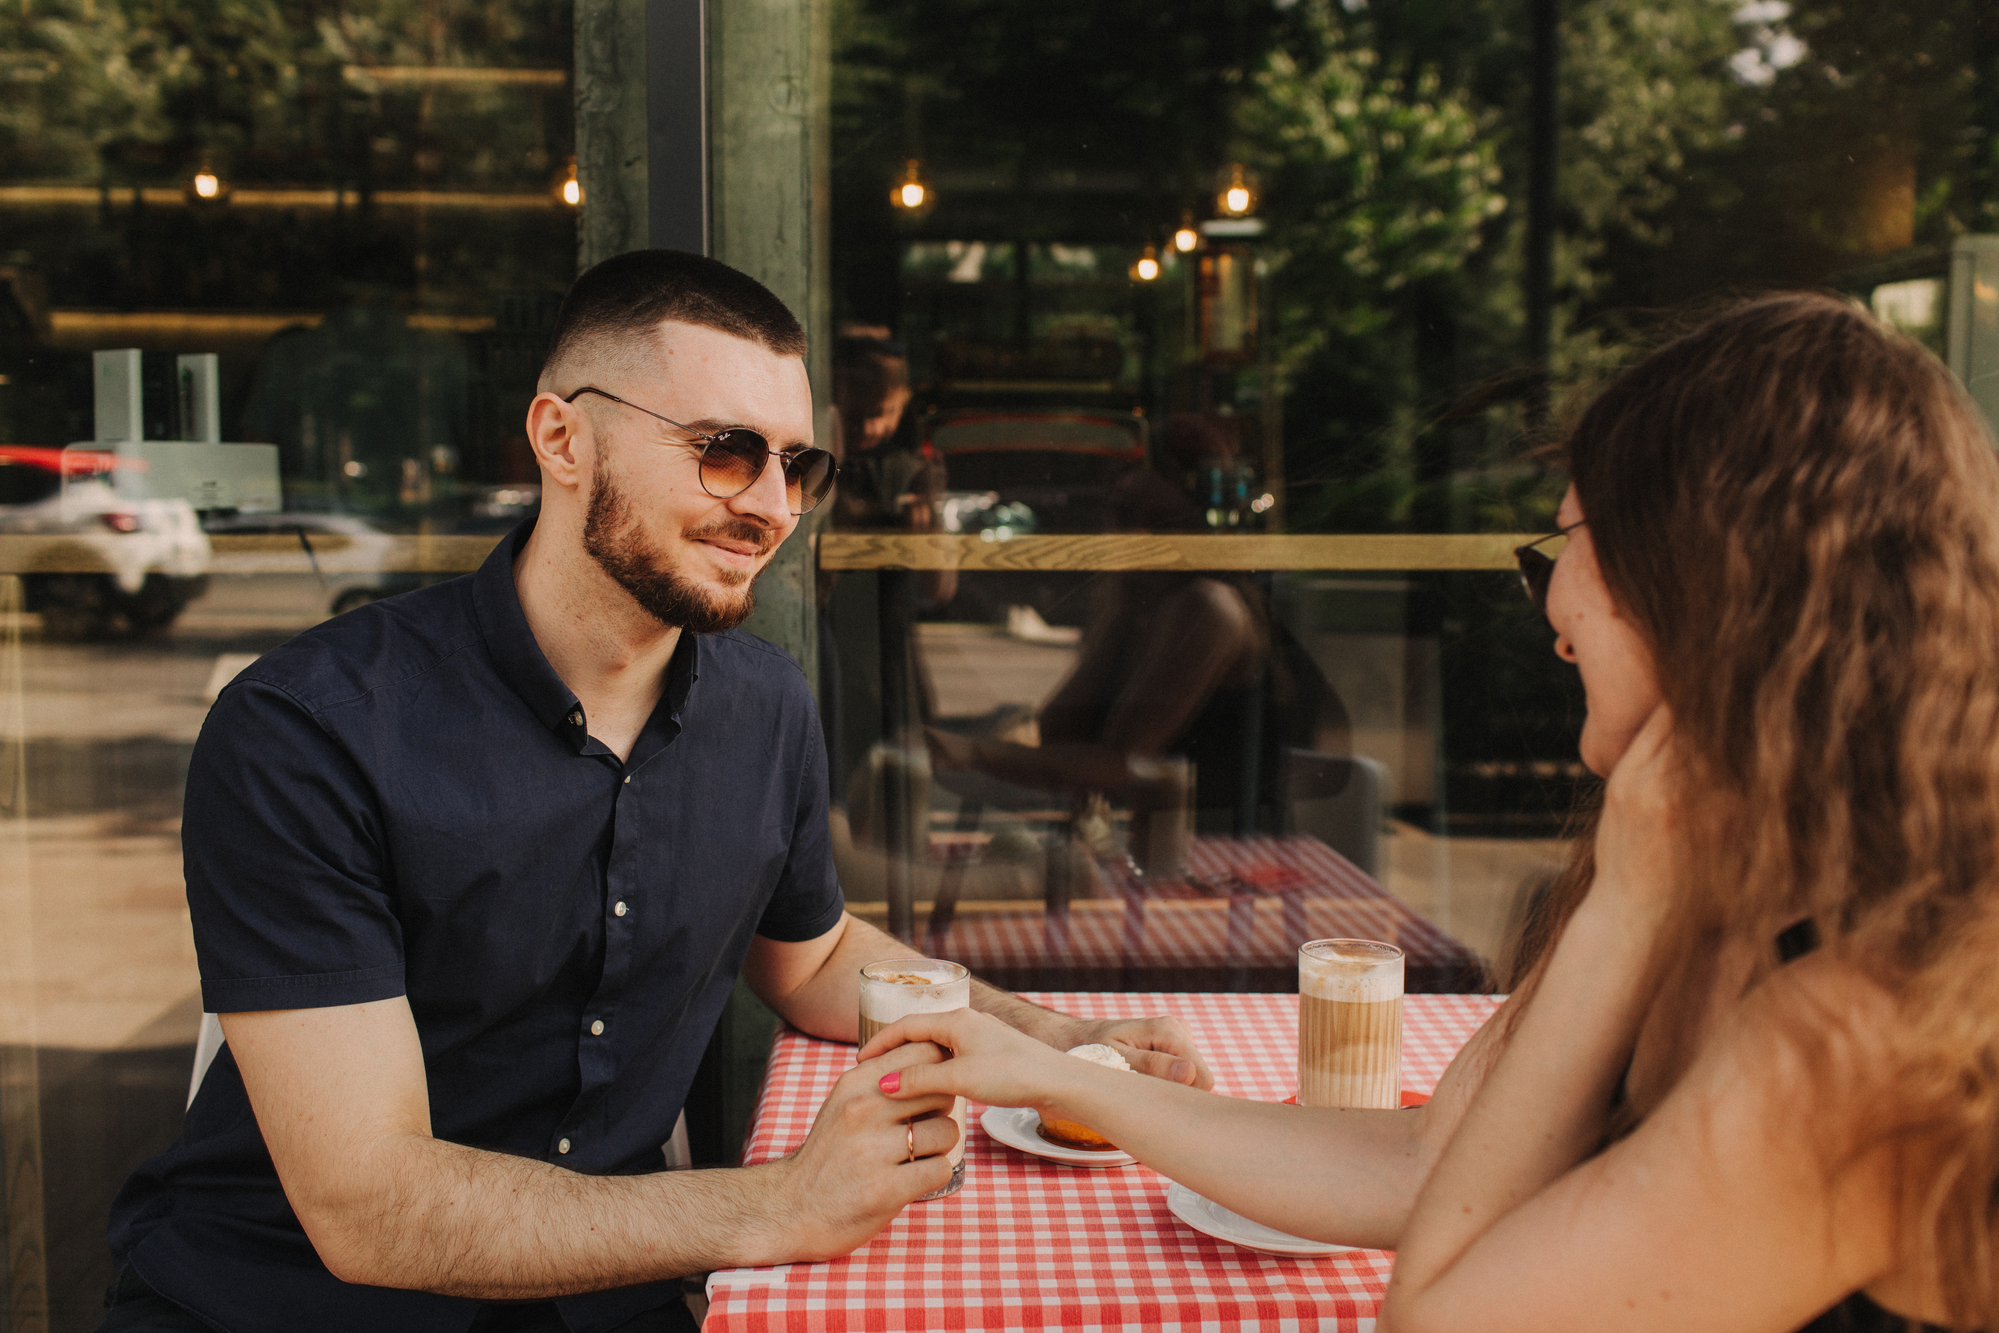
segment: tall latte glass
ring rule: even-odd
[[[1401,1011],[1404,982],[1404,953],[1394,945],[1368,940],[1328,939],[1306,942],[1299,950],[1298,1102],[1305,1106],[1394,1109],[1400,1102]]]
[[[885,1027],[911,1014],[946,1012],[970,1007],[970,972],[960,964],[940,959],[896,959],[870,964],[862,969],[859,1006],[860,1042],[864,1045]],[[948,1113],[958,1126],[958,1140],[947,1156],[953,1170],[948,1184],[919,1198],[918,1202],[954,1194],[963,1185],[967,1110],[965,1098],[956,1098]]]

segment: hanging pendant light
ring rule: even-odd
[[[1253,179],[1241,164],[1233,164],[1227,169],[1226,181],[1217,195],[1217,209],[1224,217],[1241,218],[1249,216],[1254,210],[1258,201]]]
[[[891,201],[894,206],[913,212],[920,209],[933,200],[933,194],[922,180],[919,159],[907,159],[903,176],[891,190]]]

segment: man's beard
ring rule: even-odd
[[[599,459],[583,533],[584,548],[604,572],[628,592],[640,606],[662,624],[700,634],[720,633],[738,626],[754,610],[754,574],[723,570],[722,580],[741,585],[735,596],[715,596],[679,573],[660,556],[632,518],[626,497],[617,487],[607,464]],[[761,550],[769,546],[770,532],[746,520],[729,520],[686,534],[692,538],[716,537],[755,544]]]

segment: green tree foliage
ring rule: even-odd
[[[14,178],[94,181],[100,174],[100,157],[110,146],[130,141],[160,142],[172,133],[157,78],[131,61],[132,27],[120,9],[72,0],[61,4],[0,6],[0,160]]]
[[[1316,245],[1310,270],[1288,257],[1274,293],[1279,362],[1288,370],[1286,432],[1291,478],[1306,490],[1293,506],[1294,521],[1346,529],[1532,526],[1552,507],[1554,491],[1523,458],[1524,316],[1522,251],[1529,174],[1526,5],[1519,0],[1414,0],[1372,7],[1306,0],[1288,47],[1274,52],[1239,107],[1238,120],[1276,182],[1268,193],[1281,249],[1290,256],[1301,213],[1352,217],[1367,231],[1369,209],[1426,223],[1381,232],[1413,242],[1396,251]],[[1632,332],[1605,300],[1619,292],[1619,265],[1642,265],[1674,240],[1665,216],[1687,184],[1691,161],[1728,143],[1742,98],[1726,62],[1741,46],[1730,5],[1710,0],[1603,0],[1563,6],[1553,372],[1558,390],[1593,381],[1620,359]],[[1419,129],[1383,139],[1339,125],[1340,115],[1398,117]],[[1393,144],[1397,166],[1377,169],[1363,153]],[[1323,102],[1316,132],[1300,98]]]
[[[1428,69],[1407,80],[1383,68],[1379,55],[1333,19],[1328,5],[1312,5],[1306,54],[1272,50],[1241,103],[1236,121],[1254,163],[1263,170],[1273,247],[1269,257],[1279,373],[1286,378],[1333,342],[1373,337],[1397,317],[1394,295],[1409,284],[1453,272],[1481,247],[1485,221],[1505,208],[1489,121]]]
[[[539,184],[551,168],[541,116],[521,116],[521,93],[502,84],[382,85],[368,78],[372,66],[535,66],[567,57],[567,6],[543,0],[446,6],[403,0],[335,4],[333,0],[16,0],[0,9],[0,158],[11,179],[125,184],[176,183],[205,161],[239,181],[355,185],[507,179]]]

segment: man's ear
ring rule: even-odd
[[[566,402],[554,393],[545,391],[537,394],[529,406],[525,423],[529,442],[541,471],[548,480],[558,486],[573,488],[581,485],[588,471],[587,460],[582,456],[593,444],[588,438],[590,423],[584,410],[576,404]]]

